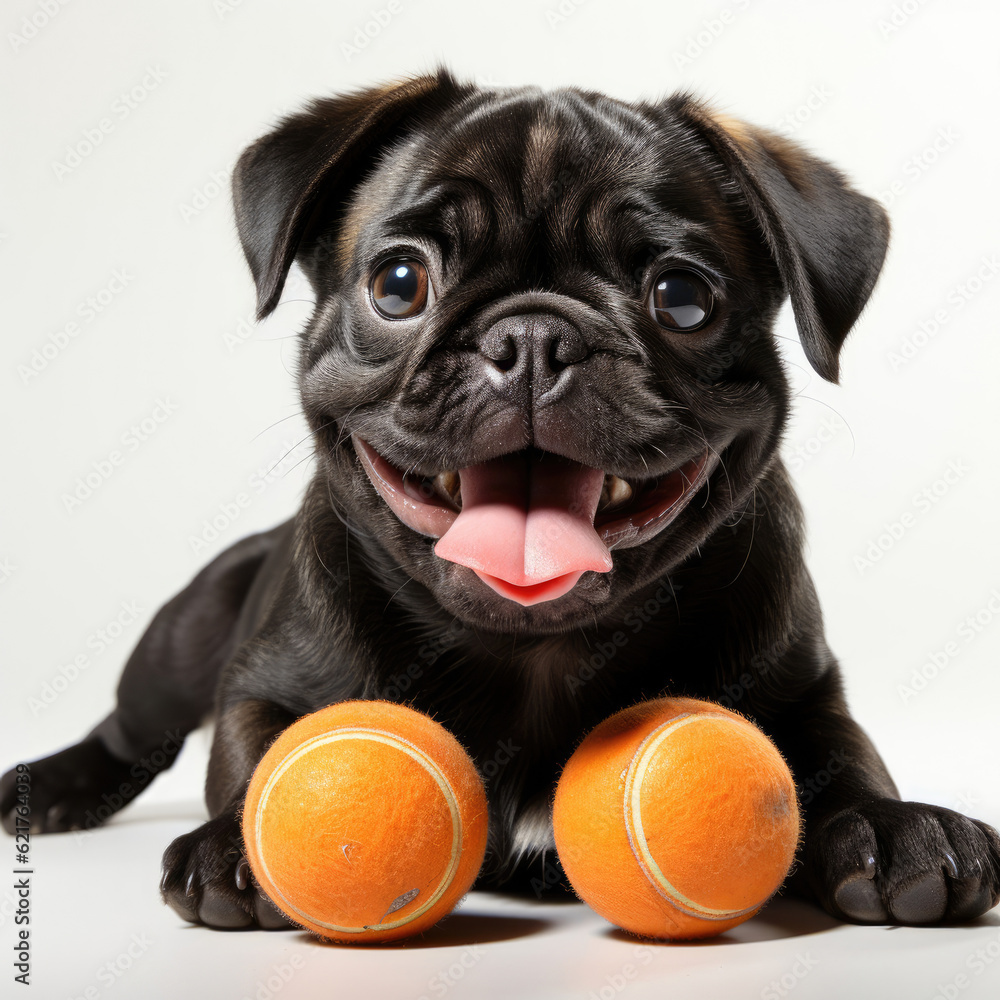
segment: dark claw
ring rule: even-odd
[[[816,823],[806,834],[804,869],[820,903],[835,916],[863,923],[923,924],[973,919],[1000,902],[1000,835],[990,826],[941,807],[892,799],[877,799],[860,804]]]
[[[30,788],[29,797],[31,809],[30,832],[36,834],[94,827],[105,821],[115,810],[109,803],[118,802],[118,809],[134,799],[152,781],[152,776],[136,777],[133,764],[119,759],[110,754],[98,737],[89,737],[82,742],[30,763]],[[15,809],[18,803],[17,787],[21,782],[15,768],[0,777],[0,817],[5,830],[14,833]]]
[[[241,857],[236,866],[235,875],[236,886],[240,890],[245,890],[249,882],[249,876],[250,870],[249,865],[245,857]]]
[[[67,815],[69,808],[68,804],[64,802],[59,802],[49,807],[46,813],[44,823],[41,828],[47,831],[58,832],[64,831],[67,827]]]
[[[255,926],[269,929],[291,926],[285,918],[267,902],[251,878],[251,870],[245,856],[237,845],[242,845],[239,820],[234,813],[226,813],[209,821],[194,831],[175,839],[164,854],[161,890],[164,901],[187,921],[221,929],[237,929]]]

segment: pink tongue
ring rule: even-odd
[[[548,454],[540,459],[521,453],[460,470],[462,511],[435,546],[436,556],[469,567],[496,592],[525,606],[559,598],[570,590],[587,569],[605,573],[612,568],[612,556],[592,524],[600,497],[604,472]]]

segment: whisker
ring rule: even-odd
[[[276,460],[264,475],[268,475],[283,462],[293,452],[304,442],[312,436],[308,435],[289,447],[277,461]],[[314,452],[310,452],[305,458],[310,458]],[[295,466],[301,463],[298,461]]]
[[[749,560],[755,538],[756,522],[756,486],[752,487],[753,511],[753,516],[751,522],[751,533],[747,553],[741,566],[733,580],[726,586],[731,586],[741,575]]]
[[[264,434],[283,422],[290,419],[301,416],[301,411],[297,409],[295,411],[275,421],[270,425],[264,428],[250,439],[251,441],[255,441]]]
[[[353,406],[344,414],[340,418],[335,418],[330,422],[335,423],[341,423],[341,427],[334,445],[334,450],[339,449],[344,439],[345,434],[347,434],[347,422],[351,416],[362,404],[358,403]]]
[[[816,397],[806,396],[800,394],[796,394],[796,398],[807,400],[818,403],[826,407],[839,417],[850,434],[852,441],[852,451],[850,457],[853,458],[856,450],[856,439],[853,430],[845,417],[831,404],[823,400]]]
[[[312,305],[316,305],[316,300],[312,298],[283,298],[274,306],[274,312],[283,305],[294,303],[304,303]]]
[[[318,548],[316,535],[314,533],[312,538],[314,551],[318,560],[326,573],[332,579],[336,579],[335,575],[326,564],[321,555]]]
[[[348,532],[353,532],[364,538],[372,538],[371,534],[362,530],[347,520],[340,512],[335,501],[331,490],[329,481],[325,483],[331,510],[348,530]]]
[[[387,611],[395,598],[406,585],[412,582],[412,577],[407,576],[402,583],[389,597],[383,609],[383,614]]]
[[[287,475],[296,469],[302,464],[315,457],[314,453],[310,452],[309,454],[305,455],[291,467],[283,472],[280,478],[284,479]]]

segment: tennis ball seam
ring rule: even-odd
[[[650,851],[642,823],[640,798],[643,778],[653,756],[663,743],[681,728],[709,719],[720,719],[732,723],[737,721],[717,712],[682,713],[663,723],[650,732],[640,744],[631,760],[626,777],[623,804],[624,820],[629,844],[636,861],[657,893],[674,907],[691,916],[707,920],[729,920],[752,914],[762,906],[766,899],[739,910],[723,910],[707,907],[692,900],[681,892],[669,881]]]
[[[451,885],[459,865],[463,832],[461,815],[453,788],[434,761],[416,745],[396,734],[372,727],[357,726],[342,728],[315,736],[298,745],[279,762],[268,777],[257,803],[254,824],[255,847],[261,869],[269,884],[270,890],[282,900],[283,904],[306,921],[337,933],[362,934],[376,927],[382,931],[391,930],[409,923],[425,913],[439,901]],[[262,822],[268,799],[278,780],[291,765],[312,750],[330,743],[357,738],[368,738],[396,748],[407,754],[425,769],[435,781],[443,794],[452,820],[452,834],[451,851],[447,867],[437,887],[424,903],[411,913],[395,921],[357,927],[343,926],[317,919],[293,904],[277,886],[267,866],[266,857],[261,840]]]

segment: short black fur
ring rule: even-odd
[[[889,238],[884,212],[830,167],[783,139],[714,114],[688,95],[634,105],[582,90],[483,91],[442,73],[313,103],[245,151],[234,177],[237,222],[264,316],[274,309],[291,262],[297,259],[316,289],[316,309],[301,338],[299,386],[315,441],[316,473],[294,520],[226,550],[158,614],[125,667],[115,711],[80,744],[32,764],[32,806],[38,832],[90,826],[133,798],[174,757],[186,734],[214,711],[217,725],[206,789],[211,821],[173,843],[164,857],[163,898],[188,920],[220,927],[283,925],[246,876],[238,823],[246,782],[269,741],[296,717],[345,698],[388,698],[428,712],[454,732],[486,776],[492,827],[481,886],[526,886],[542,896],[562,887],[551,836],[550,804],[558,772],[586,731],[619,707],[667,693],[715,699],[748,715],[774,739],[797,777],[806,824],[800,860],[790,884],[845,920],[914,923],[971,918],[1000,897],[1000,839],[991,827],[938,807],[901,801],[881,759],[846,709],[838,666],[825,641],[816,595],[803,561],[801,512],[778,453],[790,396],[770,326],[789,294],[807,355],[821,376],[836,380],[840,347],[871,293]],[[557,453],[635,483],[661,477],[701,454],[711,455],[709,479],[665,530],[615,549],[611,573],[587,573],[565,597],[527,607],[500,597],[463,567],[434,556],[433,541],[403,524],[376,492],[359,462],[352,434],[415,478],[463,468],[517,450]],[[711,322],[691,335],[668,335],[645,306],[651,276],[668,264],[697,269],[715,294]],[[426,260],[437,300],[418,320],[389,323],[370,308],[367,279],[381,261],[403,251]],[[3,783],[4,825],[13,825],[17,784],[11,771]],[[495,375],[501,350],[513,351],[509,375]]]

